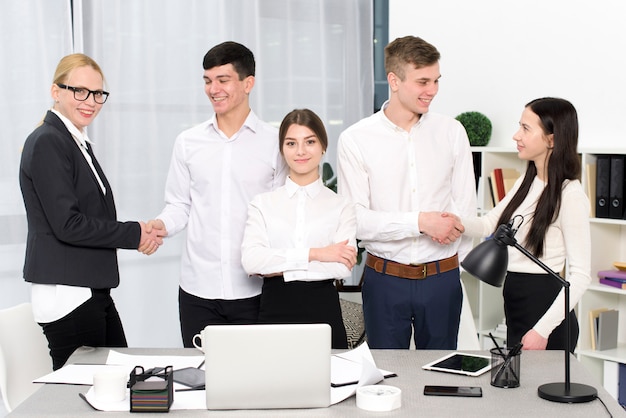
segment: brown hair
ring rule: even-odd
[[[384,50],[385,54],[385,70],[388,75],[391,71],[398,76],[403,81],[405,77],[404,67],[408,64],[412,64],[417,69],[429,66],[438,62],[440,58],[440,53],[434,46],[418,37],[412,36],[406,36],[401,38],[397,38],[386,46]]]
[[[322,146],[323,151],[326,151],[328,144],[328,139],[326,130],[322,121],[314,112],[308,109],[294,109],[286,115],[281,123],[279,130],[279,148],[282,155],[283,151],[283,146],[287,132],[290,126],[295,124],[307,127],[313,131]]]

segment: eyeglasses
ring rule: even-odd
[[[80,101],[85,101],[89,98],[90,94],[93,95],[94,101],[99,104],[104,104],[109,96],[109,92],[98,90],[94,91],[84,88],[68,86],[68,85],[57,83],[57,86],[63,89],[71,90],[73,92],[75,100]]]

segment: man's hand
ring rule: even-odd
[[[357,252],[355,247],[348,245],[348,240],[347,240],[321,248],[311,248],[309,252],[309,261],[334,262],[339,262],[344,264],[350,271],[356,263]]]
[[[451,213],[445,212],[420,212],[418,218],[418,227],[422,233],[429,236],[435,241],[444,245],[448,245],[456,241],[464,231],[464,228],[459,217]]]
[[[141,236],[138,251],[144,254],[149,255],[153,254],[163,242],[163,237],[167,235],[164,224],[161,220],[157,219],[155,220],[151,220],[146,223],[142,222],[139,222],[141,227]]]

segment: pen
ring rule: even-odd
[[[352,382],[333,383],[331,381],[331,387],[335,388],[340,387],[342,387],[356,384],[360,383],[357,381],[350,381]],[[397,375],[396,373],[392,373],[382,376],[385,378],[397,377]]]
[[[506,370],[510,364],[513,358],[518,355],[522,348],[523,344],[520,342],[512,349],[506,357],[505,360],[496,373],[494,380],[497,381],[500,377],[504,370]],[[513,370],[511,370],[515,379],[518,380],[517,376]]]

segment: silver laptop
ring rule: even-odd
[[[203,346],[205,352],[206,388],[206,401],[208,410],[237,409],[263,409],[328,407],[330,403],[330,395],[331,327],[326,324],[307,324],[269,325],[209,325],[204,329]]]

